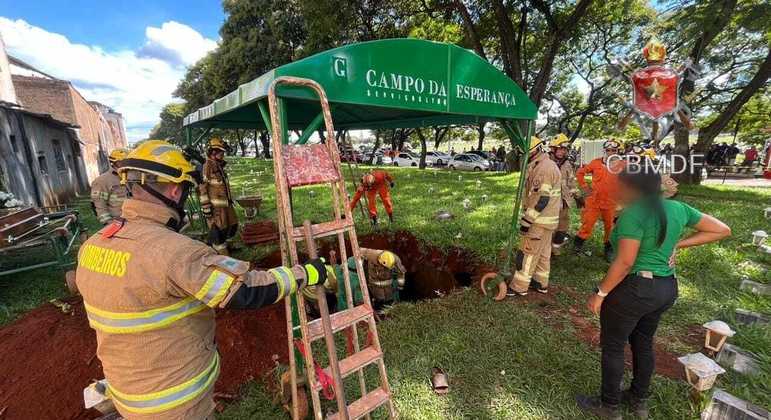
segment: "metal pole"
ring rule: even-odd
[[[527,173],[527,168],[529,157],[530,141],[533,129],[533,122],[528,120],[527,127],[527,137],[522,140],[523,149],[524,155],[522,159],[520,175],[518,186],[517,194],[510,224],[510,233],[507,246],[506,263],[501,273],[507,277],[511,274],[510,270],[512,253],[514,244],[514,237],[517,229],[521,205]]]

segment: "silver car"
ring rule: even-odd
[[[485,171],[489,170],[490,166],[489,161],[483,159],[478,156],[471,154],[460,154],[453,157],[448,163],[448,168],[452,170],[462,170]]]

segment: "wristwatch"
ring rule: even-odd
[[[603,298],[607,296],[609,294],[600,290],[599,287],[596,286],[594,289],[594,292],[599,296]]]

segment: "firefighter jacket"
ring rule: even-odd
[[[533,225],[549,230],[554,230],[558,227],[559,213],[561,206],[561,181],[560,170],[552,159],[545,153],[540,153],[528,164],[525,188],[524,213],[520,222],[521,230],[528,231]]]
[[[210,221],[210,228],[212,224],[218,228],[223,229],[238,223],[233,203],[233,198],[227,174],[224,169],[224,163],[211,159],[207,158],[202,171],[203,181],[198,187],[199,198],[201,206],[211,205],[212,209],[212,217]]]
[[[91,187],[91,198],[99,223],[106,224],[121,215],[121,206],[127,195],[126,187],[121,184],[119,176],[113,169],[102,174],[93,180]]]
[[[583,188],[587,188],[587,184],[585,178],[586,174],[592,174],[592,180],[591,193],[586,200],[586,206],[601,209],[615,209],[617,205],[618,184],[617,177],[618,172],[623,169],[625,163],[622,159],[610,164],[614,167],[610,170],[604,158],[596,158],[586,165],[578,169],[576,176],[578,184]]]
[[[560,170],[561,180],[561,197],[563,202],[567,208],[574,208],[576,205],[575,197],[578,192],[578,187],[577,189],[575,174],[573,166],[569,159],[565,159],[560,162],[555,162]]]
[[[364,265],[366,278],[371,297],[377,300],[386,301],[391,300],[394,292],[394,280],[396,281],[396,285],[400,290],[404,286],[406,270],[398,256],[394,254],[395,258],[395,263],[393,269],[388,269],[379,263],[378,258],[385,251],[375,249],[361,248],[360,250]]]
[[[295,291],[305,279],[305,272],[301,266],[263,271],[249,271],[249,263],[217,254],[210,247],[167,228],[168,219],[178,217],[173,210],[165,206],[129,199],[123,205],[123,219],[115,221],[87,240],[80,248],[75,282],[83,298],[90,326],[96,331],[97,353],[109,384],[107,391],[122,416],[128,419],[203,419],[213,413],[213,385],[219,374],[220,361],[215,344],[215,307],[240,307],[228,303],[242,299],[241,287],[257,296],[262,304],[270,304]]]

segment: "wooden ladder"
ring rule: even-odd
[[[329,104],[324,89],[316,82],[309,79],[283,76],[274,80],[269,88],[268,98],[272,136],[279,228],[279,238],[283,265],[288,266],[299,264],[297,243],[305,240],[310,258],[318,257],[315,239],[337,236],[347,304],[347,308],[330,315],[323,285],[318,285],[315,289],[321,317],[312,321],[308,320],[303,294],[299,292],[285,300],[289,354],[293,420],[299,420],[298,379],[294,350],[294,331],[300,328],[306,377],[311,396],[315,420],[323,419],[319,393],[322,389],[314,369],[316,365],[311,345],[315,341],[325,339],[329,362],[324,372],[332,377],[334,392],[338,411],[326,418],[346,420],[364,417],[379,407],[386,405],[391,419],[396,417],[372,307],[370,301],[352,214],[349,207],[349,198],[345,187]],[[290,145],[282,139],[287,135],[286,110],[275,93],[279,85],[288,85],[313,90],[319,99],[326,132],[326,144]],[[308,185],[327,185],[331,187],[334,220],[316,224],[305,221],[302,226],[294,226],[290,196],[291,188]],[[346,234],[355,260],[363,301],[362,305],[354,306],[347,261]],[[341,360],[338,359],[334,333],[349,329],[353,337],[354,352]],[[355,373],[358,377],[361,398],[347,405],[343,379]],[[367,391],[364,368],[377,363],[380,380],[377,389]],[[362,350],[358,337],[358,323],[366,324],[370,343]],[[292,298],[296,303],[300,326],[292,325]]]

